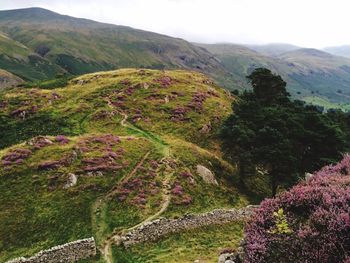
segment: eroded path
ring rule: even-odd
[[[160,151],[164,158],[160,161],[165,167],[163,174],[162,187],[162,194],[161,199],[162,199],[159,210],[145,219],[141,222],[127,229],[123,229],[122,231],[113,231],[100,245],[99,249],[107,263],[113,263],[112,246],[114,244],[119,244],[121,240],[121,236],[122,232],[125,233],[137,228],[140,226],[157,218],[168,208],[171,198],[170,192],[171,186],[171,179],[173,175],[173,169],[169,164],[172,160],[169,146],[158,137],[149,132],[143,130],[127,122],[128,116],[125,112],[117,112],[124,117],[120,120],[120,125],[130,130],[134,134],[133,137],[138,138],[145,138],[152,142]],[[96,213],[102,213],[102,206],[111,200],[111,199],[117,192],[120,186],[126,183],[138,170],[142,166],[149,156],[151,152],[147,152],[129,173],[124,176],[105,196],[97,200],[93,206],[93,225],[96,230],[100,227],[98,221],[96,218]],[[107,101],[109,106],[113,107],[109,101]],[[157,173],[161,172],[159,168]],[[100,224],[103,224],[102,219]]]

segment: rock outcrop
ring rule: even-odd
[[[218,185],[217,179],[216,181],[214,174],[209,170],[209,169],[204,166],[200,165],[197,165],[197,172],[200,177],[208,184]]]

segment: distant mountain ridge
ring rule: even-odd
[[[90,20],[61,15],[51,11],[39,8],[29,8],[14,10],[0,11],[0,68],[15,75],[27,81],[31,81],[52,79],[65,74],[76,75],[99,71],[130,67],[158,69],[184,69],[197,71],[207,74],[213,78],[222,86],[230,90],[250,88],[245,77],[256,67],[266,67],[281,75],[288,83],[288,90],[294,97],[308,101],[327,101],[327,107],[341,107],[349,102],[350,94],[350,59],[334,55],[321,50],[300,48],[294,45],[279,43],[274,43],[265,45],[207,44],[190,43],[185,40],[123,26],[101,23]]]
[[[39,8],[29,8],[16,10],[0,11],[0,32],[12,43],[21,43],[22,46],[10,51],[6,50],[1,52],[3,56],[0,63],[0,67],[26,79],[30,80],[51,78],[58,74],[65,72],[75,75],[109,69],[132,67],[157,68],[184,68],[204,72],[223,80],[229,75],[221,64],[206,50],[199,48],[184,40],[150,32],[139,30],[124,26],[119,26],[97,22],[90,20],[71,17],[58,14],[51,11]],[[32,63],[30,58],[34,58],[41,65],[47,64],[45,71],[36,65],[31,65],[25,69],[21,68],[19,64]],[[36,72],[26,72],[29,69]]]
[[[229,72],[234,72],[236,76],[241,76],[242,84],[244,79],[254,68],[261,67],[266,67],[281,75],[288,82],[288,90],[297,98],[310,102],[320,101],[314,97],[330,102],[326,104],[320,103],[327,108],[336,107],[342,107],[346,104],[349,109],[350,87],[350,59],[344,57],[336,56],[321,50],[306,48],[301,48],[282,53],[278,55],[270,56],[258,52],[245,46],[233,44],[214,44],[210,45],[202,44],[201,45],[220,59]]]
[[[324,51],[328,52],[334,55],[341,56],[345,57],[350,58],[350,45],[342,45],[344,46],[340,46],[328,47],[324,48]]]
[[[245,46],[262,54],[269,56],[277,56],[287,52],[296,50],[302,48],[294,45],[282,43],[269,43],[271,44],[259,45],[245,45]]]

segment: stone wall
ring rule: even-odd
[[[29,258],[25,258],[23,257],[14,259],[5,263],[52,263],[65,262],[69,263],[73,262],[90,257],[96,256],[96,246],[94,238],[91,238],[83,239],[75,241],[61,245],[50,248],[51,249],[41,251],[35,255]]]
[[[126,247],[129,247],[136,244],[149,241],[155,241],[166,235],[183,231],[211,225],[219,225],[241,220],[245,220],[250,217],[255,207],[253,206],[249,206],[241,209],[232,209],[228,210],[220,209],[207,213],[195,215],[186,215],[183,217],[176,219],[169,219],[163,218],[143,224],[143,225],[131,231],[125,235],[120,237],[119,242]]]

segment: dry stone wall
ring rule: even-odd
[[[25,258],[23,257],[14,259],[6,262],[7,263],[67,263],[72,263],[85,258],[92,257],[96,255],[96,244],[94,238],[83,239],[75,241],[61,245],[50,248],[51,249],[41,251],[35,255],[29,258]]]
[[[149,241],[155,241],[166,235],[176,233],[183,231],[202,227],[212,225],[219,225],[241,220],[247,220],[252,214],[255,206],[249,206],[241,209],[231,209],[227,210],[221,209],[216,210],[207,213],[195,215],[186,215],[183,217],[176,219],[171,219],[161,218],[144,224],[128,233],[120,238],[120,243],[126,247],[129,247],[136,244]]]

